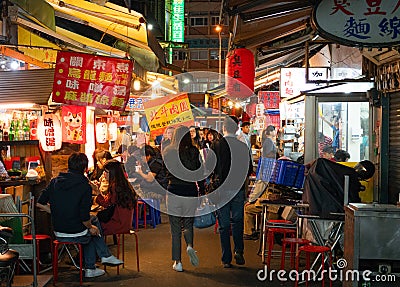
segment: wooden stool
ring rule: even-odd
[[[332,253],[330,247],[324,246],[320,246],[306,245],[299,248],[299,252],[296,257],[296,267],[297,273],[295,285],[296,287],[298,286],[299,268],[299,259],[301,251],[304,251],[306,254],[306,269],[309,270],[310,268],[310,254],[312,253],[316,253],[321,254],[321,261],[322,283],[322,287],[324,287],[325,282],[324,281],[323,270],[324,272],[324,255],[325,253],[329,253],[329,268],[332,268]],[[306,287],[308,287],[308,278],[305,278],[306,282]],[[329,276],[330,286],[331,287],[332,287],[332,282],[330,277]]]
[[[300,238],[286,238],[282,240],[282,249],[281,266],[281,270],[285,270],[285,261],[286,245],[289,244],[290,246],[290,267],[295,268],[295,256],[296,247],[303,245],[308,245],[312,242],[311,241],[306,239]]]
[[[57,240],[54,240],[53,243],[54,248],[53,255],[53,285],[55,285],[58,278],[58,259],[59,255],[58,250],[59,244],[60,246],[67,245],[73,245],[78,246],[79,252],[79,262],[80,282],[80,286],[82,286],[83,282],[83,255],[82,246],[80,243],[72,242],[61,242]],[[63,247],[67,248],[69,247],[65,246]]]

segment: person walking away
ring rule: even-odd
[[[231,268],[232,254],[230,238],[230,229],[232,230],[232,234],[234,245],[234,257],[237,265],[245,265],[244,253],[243,230],[245,191],[245,181],[252,171],[252,163],[249,154],[247,145],[236,138],[236,132],[238,129],[238,119],[232,115],[224,119],[223,128],[224,137],[214,143],[212,148],[216,155],[217,159],[217,164],[214,172],[220,180],[221,184],[219,192],[230,199],[226,204],[220,203],[223,206],[218,206],[217,215],[219,229],[220,241],[222,252],[222,263],[224,268]],[[231,177],[238,168],[243,172],[243,165],[248,166],[243,178]],[[239,186],[238,190],[232,190],[235,185]],[[217,193],[214,191],[212,195]],[[246,160],[249,163],[246,165]]]
[[[90,186],[88,178],[84,175],[88,168],[88,157],[83,153],[72,153],[68,159],[68,173],[60,173],[57,177],[52,179],[47,187],[42,192],[38,200],[37,207],[47,212],[51,213],[53,227],[56,239],[62,242],[74,242],[83,244],[83,253],[85,265],[85,277],[89,278],[104,275],[105,271],[96,267],[96,253],[101,259],[101,263],[107,265],[119,265],[124,263],[111,254],[100,232],[101,228],[96,216],[91,218],[90,214],[92,199],[92,187]]]
[[[99,193],[96,198],[96,203],[105,208],[115,204],[115,207],[113,215],[109,222],[100,222],[103,231],[103,235],[111,235],[124,233],[128,233],[132,226],[132,221],[134,209],[136,202],[136,194],[132,186],[128,181],[124,173],[123,164],[114,159],[106,162],[104,166],[104,171],[105,179],[108,183],[108,191],[106,195]]]
[[[193,230],[194,216],[197,205],[197,199],[198,191],[196,182],[196,178],[200,178],[203,174],[199,157],[199,149],[193,145],[189,130],[186,126],[180,126],[175,129],[170,145],[164,151],[163,156],[167,169],[168,186],[167,205],[167,209],[171,231],[172,241],[172,250],[173,270],[179,272],[183,271],[181,256],[181,242],[182,232],[187,246],[186,250],[191,262],[192,266],[198,266],[199,262],[196,252],[193,248]],[[190,175],[191,170],[196,172]]]

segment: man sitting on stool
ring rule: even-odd
[[[272,195],[276,189],[274,184],[268,183],[264,183],[269,186],[265,188],[256,188],[250,193],[249,197],[249,201],[245,204],[244,211],[244,234],[243,238],[246,240],[257,240],[259,235],[255,230],[255,216],[262,214],[262,205],[259,200],[271,199]],[[274,219],[278,219],[279,217],[278,210],[279,212],[279,206],[274,206],[270,205],[267,209],[267,218],[271,220]]]

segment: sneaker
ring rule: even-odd
[[[243,237],[244,240],[258,240],[258,236],[257,234],[253,234],[249,235],[248,234],[244,234]]]
[[[85,277],[88,278],[92,278],[101,276],[105,274],[105,271],[101,269],[96,268],[94,269],[86,269],[85,272]]]
[[[232,264],[230,263],[223,263],[223,268],[232,268]]]
[[[182,272],[183,270],[182,263],[180,262],[174,262],[173,267],[174,270],[178,272]]]
[[[245,264],[245,260],[243,254],[244,253],[239,252],[235,252],[234,258],[235,258],[237,266],[238,265],[243,265]]]
[[[190,246],[188,246],[187,249],[187,253],[190,259],[191,264],[196,267],[199,265],[199,260],[195,250]]]
[[[123,264],[123,261],[119,260],[119,259],[112,255],[108,257],[102,257],[101,259],[101,263],[105,265],[114,266],[120,265]]]

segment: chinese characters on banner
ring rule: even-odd
[[[190,103],[187,94],[181,94],[179,95],[172,95],[157,99],[148,101],[144,103],[146,117],[149,124],[151,136],[154,137],[163,134],[165,129],[169,126],[177,126],[182,125],[189,126],[194,125],[194,120],[192,112],[190,107]]]
[[[130,97],[126,106],[126,110],[129,111],[143,111],[144,109],[144,102],[146,102],[150,99],[148,98],[144,98],[137,96],[130,96]]]
[[[400,0],[361,0],[357,1],[351,0],[322,0],[316,7],[314,18],[318,29],[327,39],[333,39],[337,42],[362,44],[366,46],[384,46],[400,42]]]
[[[226,69],[225,82],[228,98],[244,99],[249,97],[254,94],[254,88],[255,68],[254,57],[253,53],[249,50],[244,48],[240,48],[234,50],[229,53],[226,59]]]
[[[86,143],[86,107],[82,106],[62,106],[62,126],[63,142],[66,142],[78,144],[82,144]]]
[[[280,92],[278,91],[259,91],[258,94],[258,102],[260,103],[264,103],[265,110],[266,109],[277,109],[279,108],[280,98]]]
[[[46,114],[38,118],[38,126],[37,131],[39,140],[42,147],[44,151],[54,151],[60,149],[62,145],[61,123],[57,115],[53,114]]]
[[[53,87],[53,94],[52,98],[54,102],[65,103],[70,105],[91,106],[98,107],[103,109],[118,110],[123,111],[129,98],[133,65],[131,61],[109,57],[97,56],[88,54],[68,52],[58,52]]]

